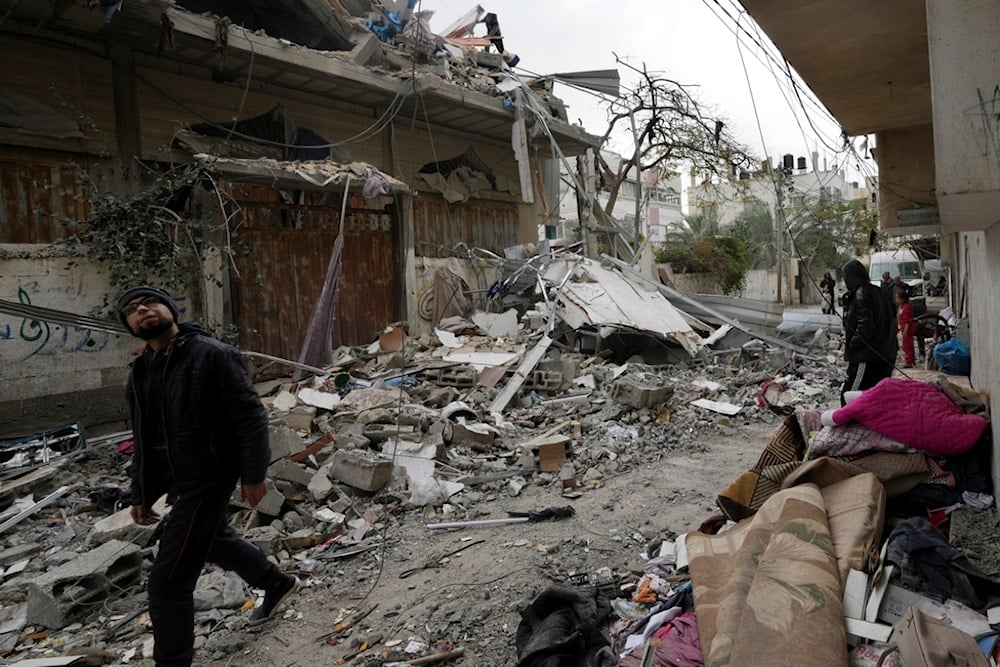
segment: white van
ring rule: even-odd
[[[908,248],[901,248],[893,251],[882,251],[872,253],[869,259],[869,276],[872,283],[877,286],[881,284],[882,273],[888,272],[891,278],[898,276],[910,287],[910,300],[915,317],[927,313],[924,288],[924,274],[923,265],[920,259],[914,251]]]

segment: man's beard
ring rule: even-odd
[[[156,324],[143,328],[144,327],[137,328],[136,336],[145,340],[149,340],[157,337],[170,329],[173,325],[173,321],[169,319],[160,319]]]

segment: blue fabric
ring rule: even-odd
[[[938,367],[942,372],[952,375],[969,376],[971,371],[971,356],[967,347],[956,337],[935,346],[933,350],[933,356]]]

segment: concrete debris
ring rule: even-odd
[[[392,463],[388,461],[358,450],[345,450],[334,453],[329,474],[339,481],[359,490],[370,492],[378,491],[388,483],[392,470]]]
[[[29,581],[26,616],[27,622],[50,628],[58,629],[90,612],[95,604],[107,597],[112,590],[126,590],[132,580],[138,580],[142,563],[138,545],[118,541],[110,541],[92,550],[82,553],[65,564]]]
[[[131,510],[129,506],[115,513],[96,522],[87,537],[87,541],[92,544],[101,544],[114,540],[121,541],[143,546],[148,544],[156,530],[156,525],[142,526],[134,523],[131,517]],[[152,510],[162,517],[166,516],[170,510],[166,502],[166,495],[162,495],[154,504]]]
[[[350,586],[383,561],[384,539],[418,511],[420,524],[493,525],[508,503],[526,502],[540,492],[574,500],[607,486],[609,480],[653,461],[705,451],[706,433],[725,434],[755,419],[776,420],[791,406],[824,407],[841,377],[838,330],[827,330],[806,355],[761,339],[691,338],[676,308],[647,287],[614,267],[574,258],[548,268],[543,254],[502,260],[501,282],[512,286],[520,280],[536,293],[513,308],[496,304],[462,321],[417,336],[394,324],[369,345],[338,350],[336,363],[326,374],[300,382],[278,380],[258,385],[272,418],[269,434],[272,457],[265,499],[252,511],[242,503],[238,487],[231,501],[234,526],[286,569],[317,586]],[[149,634],[143,597],[123,595],[148,566],[142,556],[155,528],[132,525],[128,509],[102,511],[83,492],[119,486],[122,500],[128,504],[127,450],[89,447],[89,459],[70,472],[62,457],[2,484],[38,498],[69,482],[77,484],[0,537],[0,649],[5,657],[42,657],[44,641],[25,640],[21,633],[29,627],[63,628],[64,639],[105,633],[114,661],[148,653]],[[221,660],[243,645],[213,627],[240,628],[245,621],[239,609],[255,597],[237,578],[206,569],[196,595],[199,643]],[[607,303],[591,298],[601,291],[630,291],[640,302],[616,320]],[[509,546],[552,554],[567,546],[519,540]],[[111,628],[99,612],[111,599],[121,611]],[[638,311],[665,308],[655,320]],[[86,554],[72,551],[84,539],[91,547]],[[162,515],[169,509],[162,499],[155,508]],[[457,604],[443,613],[462,616]],[[8,519],[24,508],[9,508]]]

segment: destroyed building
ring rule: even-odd
[[[123,3],[12,2],[0,18],[0,43],[8,57],[0,67],[0,201],[0,286],[5,301],[107,317],[108,273],[69,247],[50,244],[73,235],[95,212],[95,196],[126,200],[186,166],[199,171],[162,204],[162,216],[183,244],[189,219],[205,215],[214,249],[203,265],[208,278],[190,294],[178,294],[185,316],[237,332],[240,347],[286,359],[298,359],[311,312],[322,295],[337,237],[342,236],[342,261],[339,266],[339,313],[332,333],[336,344],[368,343],[387,323],[406,320],[419,327],[437,271],[460,243],[502,255],[504,248],[536,242],[546,189],[539,165],[544,159],[583,153],[598,141],[569,122],[548,81],[535,90],[506,67],[500,54],[485,51],[467,28],[483,15],[478,8],[439,38],[416,16],[402,35],[391,29],[392,12],[370,12],[369,2],[267,2],[135,0]],[[88,422],[122,420],[120,390],[133,341],[71,324],[59,326],[16,314],[0,314],[0,352],[3,358],[0,427],[9,432],[75,421],[82,405]]]
[[[559,121],[558,103],[539,92],[553,120],[533,106],[531,90],[511,83],[512,99],[473,83],[504,76],[503,57],[421,62],[416,35],[391,44],[393,25],[364,14],[350,2],[286,2],[258,13],[258,3],[184,2],[178,7],[138,1],[90,7],[65,3],[14,5],[0,17],[0,43],[23,56],[4,64],[3,200],[17,240],[3,246],[4,322],[4,407],[35,423],[95,412],[116,400],[131,345],[118,326],[88,315],[108,281],[67,248],[43,245],[89,212],[77,166],[129,192],[144,176],[178,163],[205,169],[190,189],[196,204],[231,215],[248,252],[216,258],[219,283],[185,311],[243,326],[241,346],[296,359],[338,258],[362,254],[361,272],[338,275],[344,314],[329,335],[344,345],[315,378],[258,384],[272,418],[268,495],[235,517],[246,537],[311,581],[282,621],[308,638],[243,632],[256,595],[219,571],[207,571],[196,594],[203,653],[232,664],[339,662],[508,665],[530,649],[516,623],[561,607],[544,587],[553,582],[608,592],[615,615],[586,625],[594,650],[616,650],[622,665],[647,664],[680,643],[723,664],[732,648],[745,662],[844,664],[849,640],[890,638],[892,623],[947,607],[944,613],[997,648],[995,625],[1000,584],[975,572],[969,586],[909,590],[888,572],[897,565],[907,584],[919,583],[905,540],[934,534],[889,530],[887,504],[926,484],[956,503],[928,515],[966,537],[996,523],[990,482],[989,395],[967,385],[897,378],[846,408],[822,414],[842,379],[836,336],[817,331],[810,350],[744,326],[723,308],[666,287],[610,256],[598,259],[528,247],[541,216],[532,161],[556,152],[586,149],[592,139]],[[62,649],[93,649],[97,662],[127,662],[147,653],[151,639],[139,589],[151,530],[133,525],[118,493],[129,453],[128,431],[84,441],[78,425],[3,442],[12,467],[23,456],[37,463],[29,474],[3,480],[1,651],[69,664]],[[486,532],[457,546],[447,531],[471,526],[525,524],[519,533]],[[728,487],[697,475],[720,464],[719,458],[735,460],[736,474]],[[39,64],[78,94],[64,103],[35,72]],[[633,523],[680,500],[687,511],[665,524]],[[390,117],[377,145],[337,144],[382,122]],[[768,440],[742,441],[738,432],[752,421],[778,427]],[[558,541],[538,522],[572,517],[587,507]],[[454,303],[482,290],[501,313]],[[990,245],[981,235],[964,237],[975,267]],[[973,378],[994,384],[989,352],[979,356]],[[72,478],[40,500],[14,495]],[[623,572],[615,561],[623,548],[640,554]],[[974,476],[949,467],[973,452]],[[556,500],[574,504],[538,510],[521,505]],[[529,131],[544,116],[551,136]],[[86,412],[70,399],[88,390]],[[305,10],[324,20],[296,22]],[[384,606],[366,597],[379,586]],[[648,469],[644,482],[622,475]],[[617,498],[599,493],[617,481]],[[974,328],[990,318],[972,311]]]

